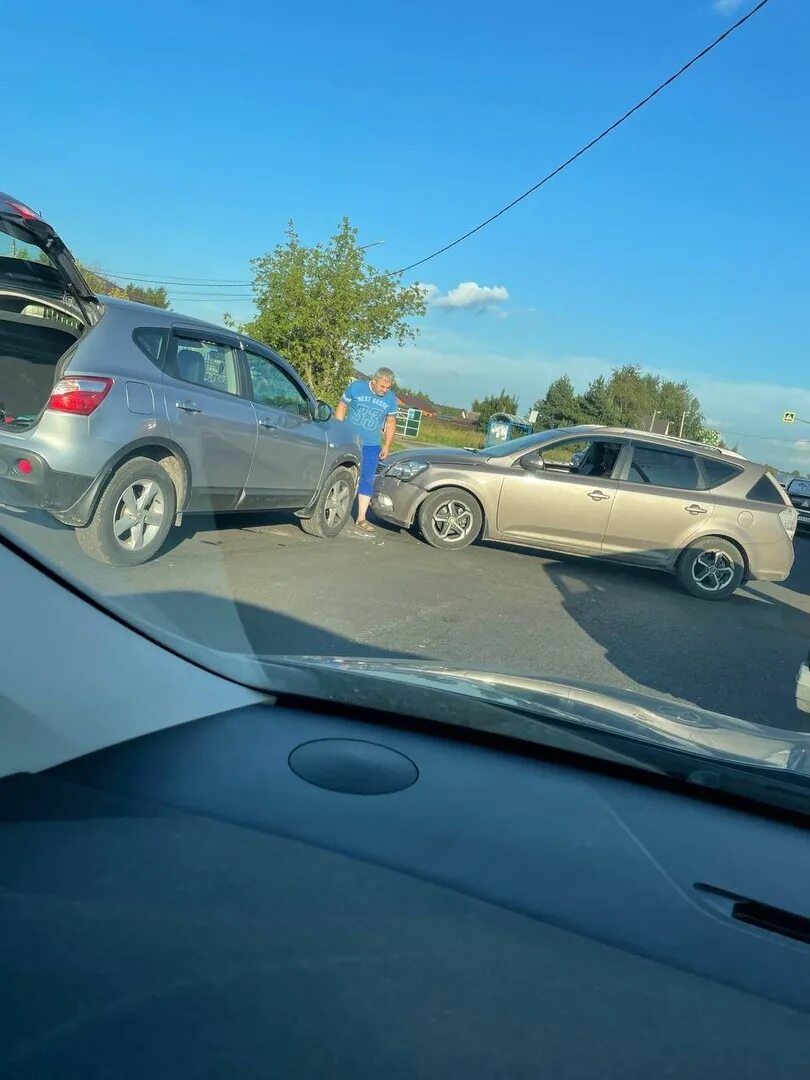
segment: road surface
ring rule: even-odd
[[[305,536],[291,516],[275,515],[191,518],[171,535],[166,553],[148,565],[123,571],[92,563],[79,551],[73,533],[45,515],[0,512],[0,527],[84,587],[216,648],[257,653],[417,657],[511,673],[555,677],[674,696],[704,707],[777,727],[810,728],[810,717],[794,708],[794,681],[799,662],[810,651],[810,538],[797,537],[795,569],[786,584],[751,584],[726,603],[705,602],[682,593],[669,576],[589,560],[549,557],[525,550],[483,544],[455,553],[437,552],[403,531],[381,527],[374,542],[342,535],[332,542]]]

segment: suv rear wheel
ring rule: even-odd
[[[734,544],[719,537],[704,537],[692,543],[682,554],[677,565],[676,575],[681,586],[693,595],[710,600],[722,600],[730,598],[742,581],[745,568],[742,554]]]
[[[355,495],[357,481],[354,473],[346,466],[338,466],[327,478],[316,501],[312,516],[300,520],[301,528],[310,535],[324,538],[333,538],[341,531],[349,518]]]
[[[117,566],[131,566],[143,564],[153,558],[163,545],[176,515],[176,492],[169,474],[153,460],[140,457],[126,462],[113,475],[105,487],[89,524],[76,530],[79,545],[85,553],[96,560]]]

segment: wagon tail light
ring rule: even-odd
[[[790,507],[783,510],[778,514],[788,535],[792,540],[795,536],[797,530],[798,520],[798,513],[795,508]]]
[[[88,416],[95,411],[110,391],[113,383],[113,379],[98,377],[70,377],[60,379],[53,390],[47,406],[49,410],[83,416]]]

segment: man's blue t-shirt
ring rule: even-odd
[[[390,390],[383,395],[378,395],[372,390],[368,381],[356,380],[349,385],[341,399],[348,407],[346,421],[356,430],[363,446],[379,446],[381,432],[387,417],[397,414],[398,406],[396,395]]]

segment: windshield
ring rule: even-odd
[[[251,6],[235,0],[189,25],[166,4],[160,34],[177,59],[165,65],[153,19],[98,20],[82,8],[36,22],[36,78],[28,51],[5,50],[5,83],[26,88],[25,108],[3,110],[10,203],[41,209],[56,268],[9,210],[0,225],[0,538],[62,582],[215,670],[263,659],[322,663],[330,678],[355,689],[372,669],[342,664],[395,664],[402,702],[427,671],[453,671],[455,715],[463,715],[459,686],[522,679],[523,708],[547,706],[524,685],[536,680],[599,689],[600,725],[613,707],[619,727],[661,738],[662,722],[623,694],[687,710],[688,724],[713,734],[691,744],[701,758],[732,753],[717,716],[748,724],[746,759],[786,768],[797,759],[783,748],[810,728],[810,436],[807,173],[810,76],[806,6],[770,3],[711,48],[743,13],[734,2],[523,4],[518,16],[495,20],[484,9],[453,15],[440,4],[421,20],[405,5],[379,5],[372,20],[351,7]],[[219,80],[237,25],[242,76]],[[571,690],[565,701],[588,724],[590,700]],[[2,617],[14,650],[35,650],[36,643],[14,640],[15,611]],[[182,118],[183,137],[159,124],[163,117]],[[70,286],[73,259],[88,287]]]
[[[540,434],[533,433],[492,445],[487,446],[479,451],[483,455],[496,458],[504,457],[530,450],[536,447],[540,447],[546,442],[569,433],[563,429],[554,429]]]

